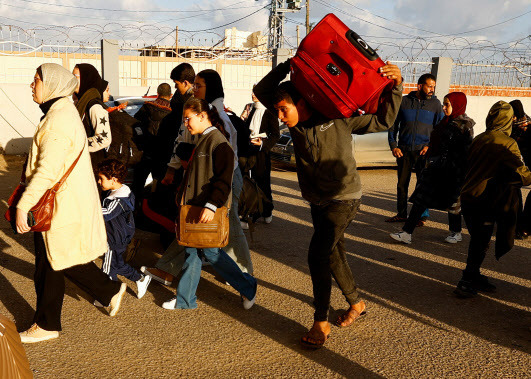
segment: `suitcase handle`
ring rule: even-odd
[[[361,38],[358,34],[351,30],[346,32],[346,37],[368,60],[373,61],[379,58],[378,54]]]

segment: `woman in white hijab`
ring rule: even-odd
[[[28,212],[40,199],[45,192],[59,181],[79,155],[79,160],[56,195],[50,231],[34,233],[36,262],[36,269],[34,277],[37,297],[36,310],[32,326],[24,332],[20,333],[22,342],[31,343],[57,338],[61,329],[61,312],[65,289],[64,274],[102,304],[109,304],[112,317],[118,311],[126,286],[111,280],[92,261],[107,251],[106,235],[99,197],[91,164],[85,132],[77,110],[69,98],[77,85],[77,80],[69,71],[57,64],[43,64],[38,68],[31,86],[34,101],[38,103],[44,114],[35,132],[29,153],[26,171],[26,188],[17,206],[16,221],[17,232],[24,233],[31,231],[28,222]]]

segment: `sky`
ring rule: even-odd
[[[235,27],[240,30],[268,32],[269,0],[197,0],[193,2],[181,0],[119,0],[115,1],[99,0],[84,2],[73,0],[0,0],[0,40],[10,39],[8,24],[34,32],[38,39],[85,41],[97,41],[101,36],[148,44],[173,44],[175,36],[174,27],[179,26],[179,40],[204,40],[204,44],[221,39],[225,28]],[[316,23],[326,14],[332,12],[338,16],[352,29],[362,36],[372,45],[389,55],[408,50],[408,54],[426,53],[430,50],[456,48],[455,54],[470,54],[466,49],[479,49],[487,55],[494,49],[512,49],[525,57],[531,55],[528,49],[531,43],[531,0],[341,0],[310,0],[311,23]],[[301,25],[301,36],[304,36],[305,8],[298,12],[286,14],[285,33],[286,47],[296,47],[295,31],[297,24]]]

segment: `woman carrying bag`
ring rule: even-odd
[[[234,127],[224,109],[224,93],[221,78],[215,70],[207,69],[198,73],[194,81],[194,97],[200,99],[204,99],[214,107],[217,111],[224,127],[229,136],[227,139],[233,149],[235,156],[234,172],[232,186],[232,196],[231,200],[232,204],[229,216],[230,224],[230,228],[229,243],[226,248],[227,253],[238,265],[243,271],[252,274],[253,272],[253,267],[247,241],[242,229],[238,214],[238,204],[243,185],[243,180],[241,172],[238,168],[237,133]]]
[[[228,136],[216,109],[205,100],[192,98],[184,104],[183,121],[189,132],[198,138],[177,198],[180,205],[180,212],[177,239],[181,244],[187,240],[185,251],[186,259],[183,268],[183,273],[177,288],[177,296],[163,304],[164,309],[192,309],[197,308],[196,290],[200,279],[202,263],[197,248],[202,248],[203,256],[228,283],[242,295],[244,309],[249,309],[255,303],[257,284],[256,278],[242,271],[238,266],[220,247],[227,243],[228,230],[222,231],[224,236],[210,247],[201,245],[207,236],[200,233],[192,233],[185,235],[187,229],[201,229],[211,234],[213,228],[218,230],[226,219],[213,224],[212,220],[219,220],[220,212],[226,218],[226,208],[231,206],[230,202],[232,179],[234,171],[234,153],[226,137]],[[189,213],[183,214],[183,209]],[[198,244],[194,245],[194,238]]]
[[[110,305],[110,315],[114,316],[118,310],[127,285],[111,281],[92,261],[106,252],[106,233],[96,184],[91,164],[85,131],[76,108],[68,97],[72,94],[77,85],[76,79],[68,70],[57,64],[48,63],[40,66],[31,85],[34,101],[39,104],[44,114],[34,135],[25,171],[26,181],[25,189],[16,206],[16,226],[18,233],[25,233],[32,230],[28,222],[29,211],[36,205],[46,192],[61,180],[65,179],[55,196],[50,228],[46,231],[34,233],[36,259],[34,280],[37,297],[36,310],[32,326],[20,334],[22,342],[29,343],[57,338],[61,329],[61,312],[65,289],[64,275],[103,304]]]

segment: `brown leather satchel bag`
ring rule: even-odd
[[[45,192],[39,201],[28,213],[28,224],[31,228],[30,231],[37,232],[42,232],[50,230],[53,213],[56,194],[71,172],[77,163],[84,149],[84,146],[78,157],[59,181],[50,189]],[[8,208],[4,216],[12,225],[15,232],[17,227],[13,225],[16,221],[16,213],[17,205],[23,195],[25,188],[25,181],[26,179],[25,172],[27,161],[24,165],[19,185],[15,189],[8,201]]]
[[[200,248],[209,248],[224,247],[228,244],[229,234],[229,208],[224,206],[217,208],[213,220],[207,223],[199,223],[199,217],[203,207],[191,205],[184,205],[184,200],[193,158],[193,153],[189,163],[183,183],[184,189],[178,203],[178,213],[176,223],[176,239],[181,246]],[[229,198],[229,206],[230,208],[230,196]]]

